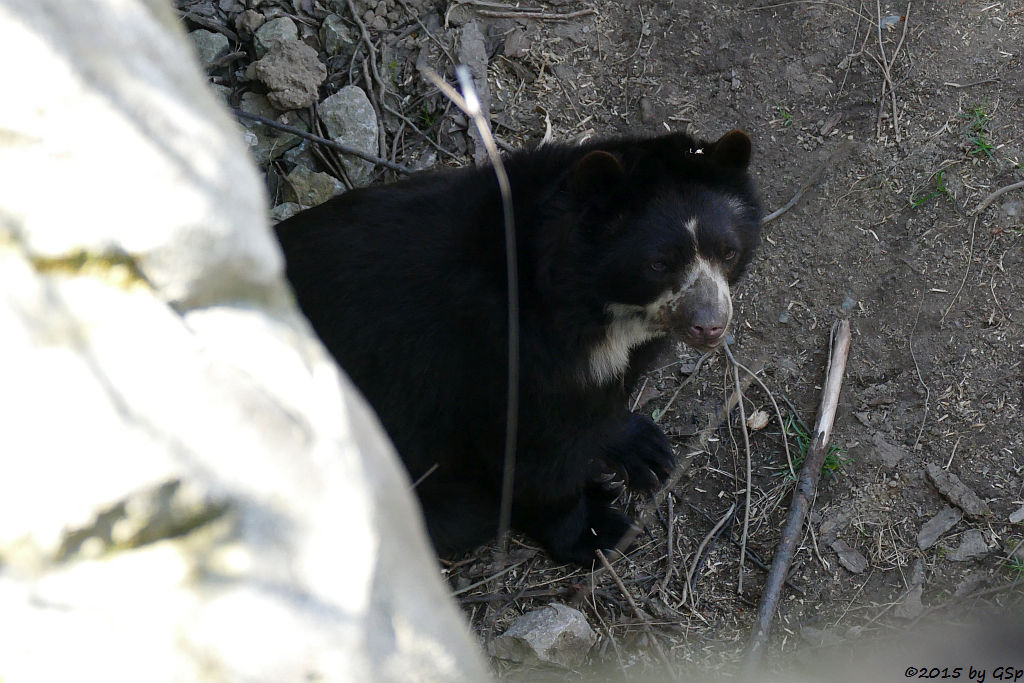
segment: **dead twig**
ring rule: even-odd
[[[964,84],[959,84],[951,82],[946,82],[942,84],[945,86],[959,89],[963,89],[985,84],[1000,82],[1000,78],[989,78]]]
[[[485,0],[462,0],[464,1],[452,3],[454,6],[463,5],[486,8],[494,10],[506,10],[514,12],[539,12],[544,10],[540,7],[521,7],[516,5],[493,2],[489,2]]]
[[[849,320],[842,320],[833,326],[831,353],[826,370],[826,379],[822,389],[820,406],[814,433],[814,441],[806,457],[794,494],[790,510],[759,605],[756,624],[752,632],[747,653],[746,666],[748,679],[759,664],[781,593],[782,586],[792,560],[823,465],[836,412],[851,340]]]
[[[971,228],[968,259],[967,264],[963,278],[957,291],[954,295],[949,305],[941,317],[939,322],[942,323],[951,310],[964,287],[969,275],[973,258],[973,253],[978,217],[976,213]]]
[[[427,67],[421,72],[468,116],[476,127],[484,146],[498,184],[502,204],[506,257],[508,354],[505,436],[501,501],[499,512],[499,555],[503,556],[506,549],[508,530],[510,526],[516,456],[519,411],[520,329],[519,289],[514,214],[510,181],[476,91],[472,75],[467,65],[458,65],[455,71],[462,91],[461,95],[439,75]]]
[[[689,599],[692,608],[696,609],[694,593],[690,586],[694,580],[697,569],[706,547],[719,532],[729,520],[732,516],[736,506],[734,502],[723,516],[717,521],[713,527],[704,538],[694,554],[693,560],[686,574],[682,599],[677,607],[682,605]]]
[[[812,174],[806,183],[800,187],[793,197],[782,207],[762,218],[762,225],[767,223],[777,218],[796,205],[805,192],[818,183],[822,177],[827,164],[821,164]]]
[[[695,380],[703,364],[712,354],[712,352],[707,352],[700,357],[697,362],[693,371],[687,379],[682,382],[670,398],[663,409],[659,412],[658,417],[654,420],[657,424],[668,411],[683,388]]]
[[[639,516],[638,524],[625,534],[616,547],[617,551],[624,552],[635,540],[644,527],[664,501],[668,494],[688,472],[695,457],[706,452],[709,440],[721,424],[726,420],[741,396],[734,391],[711,417],[708,424],[700,433],[689,439],[684,449],[686,454],[677,465],[674,472],[644,508]],[[745,390],[750,384],[752,380],[748,378],[741,383],[741,389]],[[760,371],[761,362],[757,362],[757,371]]]
[[[744,515],[740,546],[740,555],[738,571],[737,593],[743,594],[743,579],[745,567],[746,545],[749,528],[752,485],[751,456],[748,429],[746,423],[746,417],[742,391],[740,384],[738,365],[735,360],[727,343],[723,348],[732,365],[735,391],[739,396],[740,424],[744,440],[746,472],[745,481],[745,494]]]
[[[986,208],[999,197],[1008,192],[1018,189],[1024,188],[1024,181],[1020,181],[1003,187],[990,194],[975,207],[970,213],[972,215],[977,215]]]
[[[482,16],[490,18],[512,18],[516,19],[521,18],[535,19],[543,21],[564,21],[596,13],[595,9],[587,9],[564,13],[532,12],[500,11],[482,10],[478,13]]]
[[[457,63],[454,56],[445,44],[431,32],[419,17],[419,15],[407,4],[406,0],[398,0],[399,3],[414,20],[425,34],[435,43],[448,58],[453,65]]]
[[[212,31],[221,33],[231,41],[236,44],[240,42],[237,34],[222,23],[188,10],[176,10],[181,17],[190,21],[195,24]]]
[[[919,320],[921,308],[923,300],[919,305],[914,324],[908,339],[908,345],[919,381],[926,391],[923,413],[917,436],[913,445],[912,449],[916,451],[921,438],[928,415],[930,400],[930,388],[924,380],[919,367],[913,345],[913,337],[917,327]]]
[[[885,96],[889,93],[891,104],[893,129],[895,139],[898,143],[901,139],[899,128],[897,102],[895,92],[895,85],[892,79],[892,68],[895,64],[896,59],[905,39],[909,20],[909,14],[911,5],[909,2],[903,18],[903,32],[890,60],[886,54],[882,37],[882,18],[880,0],[876,0],[876,24],[878,44],[881,61],[878,65],[882,71],[883,81],[881,87],[879,106],[876,124],[876,132],[878,139],[881,139],[881,120],[885,102]]]
[[[752,371],[734,358],[729,358],[734,364],[749,375],[762,389],[768,397],[773,406],[783,439],[784,451],[786,455],[789,471],[795,481],[797,475],[794,468],[788,441],[788,435],[782,414],[774,395],[762,380]]]
[[[640,609],[620,578],[603,553],[599,550],[594,550],[595,554],[607,572],[611,575],[619,590],[627,601],[637,617],[641,621],[660,660],[672,679],[675,679],[674,669],[654,633],[648,615]]]
[[[748,548],[747,553],[753,564],[766,573],[769,571],[770,567],[757,555],[753,549]],[[715,520],[692,504],[688,504],[691,510],[700,516],[707,522],[713,525],[715,524]],[[787,578],[784,583],[788,587],[795,592],[801,595],[805,595],[805,590],[798,585],[793,583]],[[730,534],[725,537],[735,546],[739,548],[739,541]]]
[[[486,584],[495,579],[499,578],[516,568],[526,563],[530,559],[528,558],[508,566],[497,572],[461,589],[456,590],[452,592],[452,596],[455,597]]]
[[[244,111],[236,108],[232,110],[236,116],[255,121],[267,126],[281,131],[290,133],[336,150],[345,154],[349,154],[404,174],[413,174],[414,170],[402,165],[394,163],[388,160],[365,152],[356,148],[307,132],[295,127],[280,123],[271,119]]]
[[[663,592],[666,591],[669,582],[674,573],[673,547],[675,514],[674,513],[674,498],[670,494],[667,498],[668,504],[668,522],[666,531],[667,545],[667,565],[665,575],[661,583],[660,587]]]
[[[374,94],[375,88],[368,87],[371,102],[378,120],[379,141],[378,141],[380,153],[383,157],[387,153],[386,131],[380,105],[383,104],[386,90],[386,85],[379,72],[376,61],[376,50],[370,38],[369,33],[354,4],[353,0],[346,0],[353,19],[359,29],[361,38],[367,50],[367,60],[369,64],[369,69],[377,86],[378,95]],[[369,82],[368,86],[373,86]],[[366,65],[364,61],[364,70]]]

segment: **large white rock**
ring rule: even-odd
[[[86,0],[79,2],[4,0],[0,5],[1,54],[7,66],[0,73],[4,146],[0,177],[7,223],[16,226],[20,241],[35,255],[62,256],[78,248],[97,253],[119,251],[130,255],[161,296],[180,306],[196,306],[255,294],[276,287],[282,260],[268,232],[252,229],[262,204],[256,173],[245,153],[241,136],[227,132],[236,127],[197,74],[198,64],[165,0]],[[184,185],[192,188],[186,197],[173,190]]]
[[[0,553],[0,680],[207,681],[476,681],[488,678],[482,658],[440,579],[404,474],[373,416],[300,318],[281,277],[281,257],[267,225],[264,196],[237,129],[204,84],[183,31],[163,0],[0,0],[0,64],[0,141]]]

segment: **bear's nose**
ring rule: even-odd
[[[701,341],[704,345],[711,346],[715,344],[722,339],[725,329],[723,326],[712,323],[702,324],[692,324],[690,330],[692,336]]]

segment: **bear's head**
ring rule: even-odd
[[[695,348],[708,351],[723,344],[732,315],[731,285],[737,282],[752,258],[760,233],[760,206],[747,170],[751,154],[751,140],[743,131],[733,131],[712,142],[699,142],[683,134],[597,146],[584,154],[575,165],[570,183],[581,220],[577,227],[588,243],[587,257],[596,289],[609,317],[608,334],[591,352],[590,375],[599,382],[618,375],[628,363],[629,350],[642,343],[670,333]]]

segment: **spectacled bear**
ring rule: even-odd
[[[520,301],[520,405],[511,525],[541,543],[554,559],[590,564],[596,549],[612,549],[632,524],[613,504],[614,493],[604,482],[613,474],[635,490],[653,490],[671,474],[674,454],[665,436],[649,417],[628,412],[627,396],[672,335],[702,350],[722,344],[732,313],[730,289],[744,271],[760,238],[760,206],[747,171],[752,145],[746,133],[733,131],[713,142],[700,142],[684,134],[596,141],[580,146],[551,145],[514,153],[504,160],[513,194]],[[430,537],[442,557],[462,552],[493,538],[498,526],[506,413],[508,327],[505,244],[501,198],[493,169],[482,167],[419,174],[396,183],[353,190],[278,224],[277,231],[297,301],[322,341],[375,409],[417,486]]]

